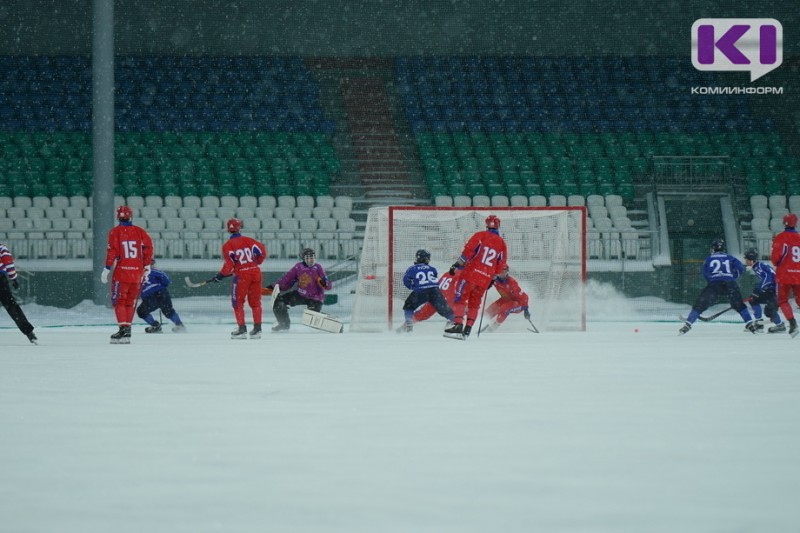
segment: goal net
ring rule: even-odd
[[[402,307],[409,292],[402,284],[403,273],[413,262],[417,249],[427,249],[431,254],[431,264],[442,274],[458,258],[466,241],[476,232],[485,229],[485,218],[492,213],[501,219],[500,234],[507,243],[510,272],[529,296],[532,319],[539,330],[585,330],[586,230],[586,211],[584,207],[432,207],[391,206],[373,208],[369,210],[351,318],[350,331],[384,331],[401,324],[404,319]],[[498,298],[498,293],[491,287],[487,293],[489,304]],[[521,327],[525,321],[512,315],[505,324],[516,323]]]

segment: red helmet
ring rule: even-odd
[[[226,226],[229,233],[239,233],[243,227],[242,221],[236,218],[232,218],[227,221]]]
[[[500,219],[495,215],[489,215],[485,220],[486,228],[489,229],[499,229],[500,225]]]
[[[133,213],[131,208],[127,206],[123,205],[118,207],[116,211],[116,216],[118,220],[123,221],[131,221]]]
[[[783,218],[783,222],[784,226],[794,228],[797,226],[798,219],[797,215],[796,215],[792,213],[788,213],[790,214],[786,214]]]

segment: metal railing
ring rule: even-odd
[[[653,172],[651,176],[651,184],[655,190],[673,190],[678,189],[683,191],[698,190],[728,190],[732,188],[729,177],[729,156],[652,156]]]

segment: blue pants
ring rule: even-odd
[[[407,320],[410,320],[410,317],[414,310],[415,310],[425,303],[429,303],[434,306],[438,313],[449,320],[453,320],[453,312],[438,287],[432,287],[432,288],[415,291],[410,294],[405,301],[403,308]]]
[[[692,308],[700,314],[707,309],[721,297],[725,297],[728,301],[733,309],[739,312],[746,309],[738,284],[733,281],[728,282],[713,282],[708,284],[701,292],[697,298]]]
[[[170,294],[167,290],[160,290],[143,298],[137,309],[137,315],[147,322],[152,323],[145,318],[158,308],[163,312],[164,316],[176,323],[181,321],[172,319],[178,317],[173,306]]]

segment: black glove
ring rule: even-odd
[[[524,308],[523,311],[524,317],[526,320],[530,320],[531,316],[530,312],[529,312],[528,308]]]
[[[218,273],[210,279],[208,281],[209,283],[213,282],[215,283],[219,283],[223,278],[223,276],[219,273]]]
[[[318,282],[320,286],[320,287],[324,289],[328,284],[328,280],[327,276],[325,276],[320,278],[319,278]]]
[[[455,274],[455,272],[459,265],[456,263],[454,263],[451,267],[450,266],[449,273],[451,276]]]
[[[15,290],[18,290],[19,288],[19,283],[17,279],[16,278],[11,280],[10,281],[10,282],[12,286]]]

